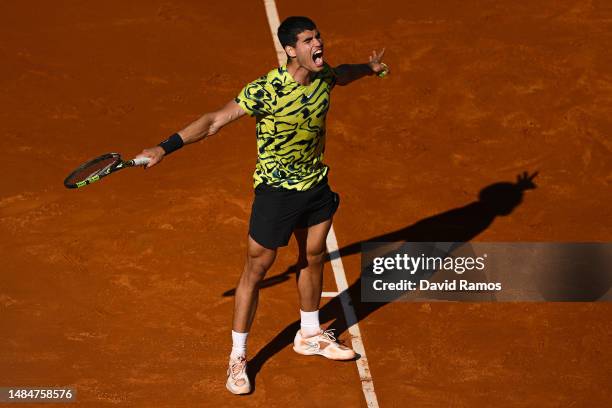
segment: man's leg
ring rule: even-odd
[[[297,284],[299,295],[299,300],[302,322],[302,334],[306,336],[312,336],[317,334],[320,330],[318,318],[318,313],[322,290],[323,274],[323,269],[326,252],[326,238],[331,226],[332,220],[330,219],[319,224],[312,226],[305,230],[296,231],[296,236],[300,252],[301,268],[298,274]]]
[[[246,344],[247,336],[253,321],[257,306],[259,289],[259,284],[267,271],[272,265],[276,256],[276,250],[263,247],[249,236],[247,246],[247,255],[244,269],[236,290],[232,334],[233,343],[228,372],[228,380],[226,384],[229,391],[235,394],[242,394],[250,392],[250,383],[246,373]]]
[[[240,278],[235,295],[235,302],[233,324],[233,330],[239,332],[248,332],[251,326],[257,306],[259,288],[258,286],[268,270],[272,265],[276,256],[276,249],[269,249],[264,247],[259,244],[249,236],[247,247],[247,256],[243,272]]]
[[[337,343],[331,331],[323,331],[320,327],[318,314],[322,290],[323,270],[326,252],[326,238],[333,221],[331,219],[309,227],[306,231],[305,238],[303,231],[296,232],[300,254],[300,260],[302,267],[299,272],[297,284],[299,293],[299,297],[301,321],[301,327],[294,340],[294,349],[297,353],[305,355],[319,355],[336,360],[349,360],[355,358],[355,353],[350,349]]]

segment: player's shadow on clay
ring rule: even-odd
[[[404,228],[345,246],[339,250],[340,256],[345,257],[349,255],[359,253],[363,242],[469,242],[489,227],[496,217],[509,215],[522,201],[525,190],[536,189],[534,179],[538,173],[530,175],[526,172],[517,177],[517,182],[500,182],[487,186],[480,191],[477,201],[421,220]],[[336,296],[320,309],[319,318],[322,323],[333,322],[326,328],[335,330],[335,335],[339,336],[355,323],[360,321],[389,302],[371,303],[363,303],[359,301],[360,297],[361,279],[357,279],[347,290],[354,308],[356,321],[346,321],[343,317],[340,296]],[[295,334],[300,327],[298,321],[294,321],[279,333],[249,361],[249,377],[254,380],[264,363],[288,345],[292,344]],[[287,280],[300,269],[299,262],[282,273],[269,278],[263,281],[261,287],[268,287]],[[224,292],[224,296],[232,296],[235,290]],[[336,257],[338,253],[331,253],[329,257]]]
[[[484,188],[480,191],[478,200],[463,207],[456,208],[424,219],[402,229],[381,235],[340,248],[340,255],[344,257],[361,252],[361,244],[367,242],[466,242],[472,239],[486,229],[493,221],[495,217],[509,215],[522,201],[523,191],[536,188],[533,181],[539,172],[530,175],[526,172],[518,176],[516,183],[506,182],[498,182]],[[260,284],[260,289],[276,285],[288,280],[301,269],[300,261],[288,267],[284,272],[264,279]],[[223,292],[223,297],[234,296],[235,288]]]

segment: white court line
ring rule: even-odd
[[[349,332],[351,336],[352,346],[355,351],[361,356],[356,362],[366,402],[369,408],[377,408],[379,407],[376,395],[374,389],[373,381],[370,370],[357,319],[348,290],[348,284],[342,262],[334,229],[332,225],[328,234],[326,242],[337,287],[340,292],[340,298],[347,323]]]
[[[340,293],[338,292],[325,292],[325,291],[321,293],[321,297],[324,298],[331,298],[335,297]]]
[[[286,56],[284,51],[277,36],[277,30],[280,24],[278,12],[276,7],[275,0],[263,0],[269,25],[271,32],[272,37],[277,55],[277,59],[280,67],[286,62]]]
[[[350,325],[348,329],[351,339],[353,349],[361,356],[356,362],[361,382],[364,395],[368,408],[378,408],[379,406],[375,392],[366,354],[356,316],[348,290],[348,283],[341,259],[334,229],[332,225],[328,234],[326,242],[327,248],[329,254],[338,292],[323,292],[321,296],[326,297],[339,295],[347,324]],[[281,46],[276,34],[280,22],[275,2],[275,0],[263,0],[277,55],[279,65],[283,65],[286,59],[284,50]]]

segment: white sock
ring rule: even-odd
[[[318,310],[311,312],[307,312],[300,310],[301,322],[301,332],[303,337],[309,337],[314,336],[320,333],[319,312]]]
[[[232,330],[232,348],[230,356],[233,358],[237,358],[241,356],[246,356],[246,345],[248,333],[242,333]]]

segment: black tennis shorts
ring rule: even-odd
[[[269,249],[273,249],[287,245],[295,228],[306,228],[323,222],[333,217],[339,205],[339,196],[331,190],[325,177],[322,182],[306,191],[298,191],[272,187],[262,183],[255,188],[255,195],[250,219],[249,234],[257,243]]]

